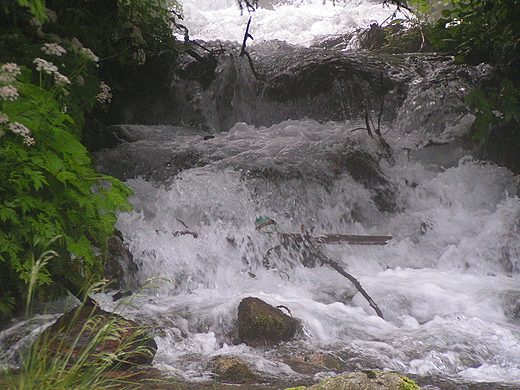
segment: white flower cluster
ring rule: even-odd
[[[143,49],[141,48],[140,48],[135,52],[133,54],[133,58],[137,60],[138,61],[138,65],[144,65],[146,61],[146,55]]]
[[[0,67],[0,85],[4,84],[0,88],[0,100],[9,101],[13,101],[18,99],[19,95],[17,88],[12,84],[16,81],[16,77],[21,74],[21,69],[16,63],[6,63]],[[11,123],[8,115],[0,111],[0,126],[7,126],[12,131],[17,134],[20,134],[23,138],[23,142],[28,145],[32,145],[36,142],[34,140],[30,135],[30,130],[24,125],[17,122]],[[0,136],[6,135],[4,131],[0,129]]]
[[[36,65],[36,70],[40,72],[44,72],[48,74],[54,75],[56,86],[63,86],[67,84],[70,84],[70,80],[59,72],[57,67],[52,63],[41,58],[37,58],[33,61]]]
[[[11,131],[17,134],[20,134],[23,138],[23,142],[28,145],[33,145],[35,142],[33,138],[28,134],[30,134],[30,130],[24,125],[18,122],[13,122],[15,123],[8,123],[8,126]]]
[[[36,70],[40,72],[44,72],[48,74],[52,74],[56,72],[58,72],[58,68],[52,63],[44,59],[40,58],[37,58],[32,61],[36,64]]]
[[[70,80],[65,76],[59,73],[56,73],[54,74],[55,78],[55,82],[57,86],[64,86],[67,84],[71,84]]]
[[[101,81],[100,86],[100,91],[98,95],[97,96],[97,101],[101,103],[106,103],[104,102],[110,103],[112,99],[112,94],[111,89],[108,85]]]
[[[80,53],[86,57],[86,58],[95,62],[99,62],[99,57],[94,54],[90,49],[81,47],[83,48],[80,49]]]
[[[0,125],[7,125],[9,122],[9,116],[4,113],[0,112]]]
[[[8,101],[13,101],[19,98],[18,90],[13,86],[9,85],[7,86],[0,87],[0,99],[2,99]]]
[[[46,54],[51,55],[61,56],[67,52],[64,48],[56,43],[45,43],[41,50],[45,52]]]
[[[7,125],[9,122],[9,117],[4,113],[0,112],[0,126],[3,125]],[[0,130],[0,137],[2,137],[6,133],[2,130]]]
[[[21,73],[21,71],[18,65],[14,63],[6,63],[0,67],[0,84],[7,84],[7,85],[11,84],[15,81],[17,76]]]

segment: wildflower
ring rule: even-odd
[[[52,63],[43,59],[39,58],[37,58],[33,61],[36,65],[36,70],[40,72],[43,71],[46,73],[51,74],[58,72],[58,68]]]
[[[81,48],[80,51],[86,58],[95,62],[97,62],[99,61],[99,57],[96,56],[90,49],[86,48]]]
[[[55,23],[57,20],[57,13],[54,11],[47,8],[46,7],[45,14],[47,16],[47,20],[52,23]]]
[[[75,82],[80,86],[84,86],[85,82],[84,78],[80,75],[79,75],[75,77]]]
[[[58,72],[56,72],[54,73],[55,79],[55,84],[58,86],[64,86],[71,83],[69,79],[65,76]]]
[[[35,144],[35,139],[27,135],[22,135],[23,139],[23,141],[26,145],[30,146]]]
[[[133,54],[133,58],[137,60],[138,61],[138,65],[144,65],[146,61],[146,55],[143,49],[141,48],[140,48],[135,52]]]
[[[20,68],[17,64],[13,63],[6,63],[0,67],[0,83],[8,84],[12,84],[15,80],[18,75],[22,73],[21,72]]]
[[[67,52],[64,48],[56,43],[45,43],[41,50],[43,50],[46,54],[51,55],[61,56]]]
[[[24,125],[18,122],[13,122],[15,123],[9,123],[8,127],[9,127],[11,131],[17,134],[26,135],[30,134],[30,130]]]
[[[102,81],[100,84],[100,91],[97,97],[98,102],[103,103],[107,102],[110,103],[112,98],[111,88],[106,84]]]
[[[9,123],[9,118],[7,114],[0,112],[0,125],[5,125]]]
[[[34,144],[35,142],[34,138],[33,138],[29,136],[30,132],[30,130],[24,125],[18,122],[13,122],[15,123],[9,123],[8,126],[12,132],[13,132],[22,136],[23,140],[24,143],[30,146]]]
[[[70,44],[78,49],[83,49],[83,46],[79,40],[75,37],[71,40]]]
[[[15,87],[9,85],[0,88],[0,98],[7,101],[12,101],[16,100],[19,96],[18,91]]]
[[[15,63],[5,63],[0,69],[3,73],[4,72],[14,75],[12,76],[16,76],[20,74],[21,72],[20,67]]]
[[[501,111],[497,110],[493,110],[492,112],[497,118],[502,119],[504,118],[504,114]]]

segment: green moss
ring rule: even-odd
[[[219,374],[219,380],[226,382],[235,383],[239,384],[242,383],[255,383],[258,379],[257,375],[249,369],[247,365],[243,363],[236,363],[223,372],[224,373]]]
[[[266,315],[257,315],[252,318],[251,325],[251,331],[256,332],[257,334],[270,336],[275,335],[279,335],[283,330],[284,325],[282,319]]]
[[[376,379],[377,377],[376,372],[372,370],[363,370],[362,372],[366,374],[368,378],[372,379]]]
[[[392,373],[390,374],[395,375],[399,377],[402,381],[400,385],[399,386],[399,390],[420,390],[420,389],[416,382],[403,375]]]
[[[298,387],[287,388],[283,390],[304,390],[307,388],[304,386],[300,386]]]

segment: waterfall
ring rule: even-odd
[[[358,153],[377,156],[378,144],[350,122],[320,124],[311,120],[298,120],[260,128],[239,122],[229,131],[204,140],[198,131],[170,138],[169,147],[174,150],[188,144],[193,145],[206,165],[187,169],[160,185],[138,178],[127,181],[133,191],[134,212],[121,214],[118,224],[138,263],[142,285],[152,278],[154,286],[142,297],[136,297],[124,314],[161,330],[156,366],[190,381],[211,380],[207,362],[216,355],[235,355],[272,380],[288,379],[301,380],[306,376],[292,368],[286,357],[292,353],[331,353],[341,361],[342,370],[385,369],[425,378],[426,383],[451,379],[454,383],[473,382],[519,383],[518,302],[520,298],[518,251],[520,200],[517,196],[518,178],[506,169],[462,155],[458,148],[437,146],[412,153],[393,139],[395,165],[381,161],[378,184],[364,182],[362,177],[341,167],[345,160]],[[355,276],[383,311],[385,320],[379,318],[353,285],[330,267],[305,268],[292,254],[269,257],[270,267],[264,265],[268,250],[277,244],[276,237],[255,230],[255,219],[260,216],[272,217],[285,232],[299,232],[302,223],[316,235],[330,233],[394,236],[385,246],[323,245],[320,250]],[[252,295],[275,306],[285,305],[304,324],[304,337],[269,351],[232,343],[239,301]],[[108,296],[99,298],[111,309],[116,305]],[[381,201],[386,188],[392,195]]]

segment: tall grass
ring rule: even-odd
[[[117,315],[102,315],[97,307],[87,306],[83,301],[79,307],[60,318],[52,327],[59,329],[52,333],[47,329],[41,333],[34,343],[23,356],[20,370],[7,374],[7,390],[79,390],[124,389],[129,388],[131,382],[126,380],[132,375],[123,373],[114,379],[114,372],[129,364],[135,354],[151,357],[153,353],[148,347],[137,343],[140,337],[146,337],[147,329],[134,326],[128,321]],[[31,306],[38,279],[38,274],[43,266],[49,262],[57,254],[49,251],[41,255],[33,265],[28,286],[27,308]],[[102,291],[105,283],[101,282],[92,286],[89,293]],[[86,320],[79,320],[82,312]]]

